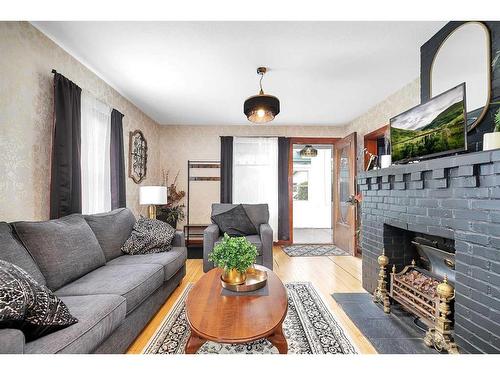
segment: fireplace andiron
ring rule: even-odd
[[[445,351],[451,354],[458,354],[458,349],[456,345],[453,341],[453,322],[449,319],[452,312],[451,305],[455,295],[453,286],[449,284],[447,275],[445,273],[443,281],[441,281],[423,269],[417,267],[414,259],[411,265],[405,267],[401,272],[397,273],[394,265],[390,277],[391,282],[389,295],[392,299],[400,304],[405,310],[410,312],[421,319],[421,321],[429,328],[424,338],[424,343],[429,347],[433,347],[439,352]]]
[[[379,302],[383,304],[383,309],[385,313],[390,313],[390,305],[388,293],[387,289],[386,274],[386,266],[388,265],[389,261],[388,257],[385,254],[385,249],[382,249],[382,254],[378,258],[378,263],[380,267],[378,278],[378,285],[374,293],[374,301],[375,303]]]
[[[450,301],[455,297],[454,289],[448,282],[447,276],[445,274],[443,282],[438,285],[436,289],[440,301],[439,304],[439,317],[436,319],[434,328],[430,328],[424,339],[424,343],[429,347],[434,346],[434,348],[440,352],[444,350],[451,354],[458,354],[458,349],[452,338],[452,321],[447,317],[451,314]]]

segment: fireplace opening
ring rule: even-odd
[[[455,240],[406,230],[384,225],[384,243],[389,249],[385,253],[387,258],[382,260],[381,264],[388,264],[390,271],[389,296],[393,304],[395,303],[415,317],[414,322],[419,329],[427,331],[424,341],[429,346],[433,346],[440,351],[444,350],[453,351],[457,348],[453,343],[452,334],[454,307],[455,261]],[[386,313],[390,311],[388,301],[384,304]],[[381,270],[381,276],[386,275]],[[438,340],[438,336],[443,338]]]

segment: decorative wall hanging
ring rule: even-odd
[[[146,177],[147,169],[147,142],[143,134],[140,130],[136,130],[129,133],[129,176],[137,185]]]

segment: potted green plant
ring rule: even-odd
[[[483,150],[491,150],[500,148],[500,108],[498,108],[494,116],[494,125],[495,123],[494,131],[490,133],[485,133],[483,136]]]
[[[231,237],[225,233],[222,241],[217,244],[208,256],[208,260],[214,263],[215,266],[223,269],[223,273],[222,278],[226,283],[234,285],[243,284],[246,279],[246,271],[254,264],[258,254],[256,246],[248,241],[245,237]]]

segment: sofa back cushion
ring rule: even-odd
[[[45,278],[50,289],[55,290],[105,264],[104,254],[92,230],[81,215],[70,215],[59,219],[40,222],[20,222],[14,223],[15,231],[36,262]]]
[[[122,255],[121,248],[130,236],[136,219],[130,209],[126,208],[120,208],[107,213],[88,215],[83,216],[94,233],[105,255],[106,261],[109,261],[117,257]]]
[[[243,204],[243,208],[245,209],[247,215],[254,225],[258,231],[261,224],[269,223],[269,212],[267,204]],[[236,204],[216,203],[212,205],[212,216],[225,212],[234,208],[238,205]]]
[[[24,247],[13,232],[11,225],[5,222],[0,222],[0,260],[2,260],[13,264],[25,270],[29,275],[33,277],[35,281],[42,285],[46,285],[46,281],[42,273],[29,253]]]

